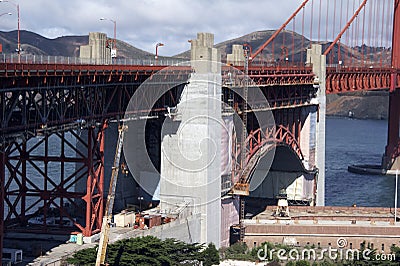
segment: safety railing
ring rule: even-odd
[[[159,65],[163,66],[180,64],[189,60],[182,58],[160,58],[156,60],[154,59],[146,59],[124,58],[112,58],[94,59],[75,57],[56,56],[40,55],[21,55],[19,56],[15,54],[2,54],[0,57],[0,63],[13,63],[36,64],[65,64],[106,65]]]

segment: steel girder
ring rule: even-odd
[[[397,81],[393,81],[391,78],[392,74],[392,69],[388,68],[384,69],[378,68],[377,69],[371,68],[350,69],[342,68],[338,69],[334,68],[328,68],[326,76],[326,94],[334,94],[338,93],[358,91],[373,90],[388,90],[390,87],[392,82],[396,82],[396,86],[400,86],[400,73],[396,73]]]
[[[100,230],[101,226],[103,206],[104,166],[104,133],[106,126],[105,119],[97,128],[92,126],[80,132],[73,130],[66,132],[57,132],[26,140],[9,143],[3,152],[5,162],[4,189],[5,195],[4,202],[6,209],[4,223],[8,230],[44,232],[67,232],[79,230],[87,237]],[[41,222],[30,222],[29,218],[39,217]],[[53,223],[55,219],[59,223]]]

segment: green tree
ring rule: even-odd
[[[204,261],[203,265],[205,266],[209,266],[220,263],[220,258],[219,253],[214,244],[213,243],[209,243],[207,247],[202,253],[203,257],[204,257]]]
[[[298,266],[310,266],[310,262],[303,260],[298,260],[300,261],[296,261],[295,265]]]
[[[95,259],[97,254],[97,247],[93,248],[90,248],[77,251],[71,258],[67,258],[67,262],[70,264],[79,265],[83,266],[86,265],[92,265],[95,263]]]
[[[161,240],[152,236],[143,237],[121,240],[108,246],[107,261],[109,265],[121,266],[140,265],[170,266],[176,265],[196,265],[205,260],[202,250],[205,246],[198,244],[188,244],[178,240],[172,239]],[[80,250],[70,258],[66,259],[68,263],[76,265],[94,265],[96,258],[96,248]],[[205,251],[212,253],[212,246],[210,246],[208,250],[206,248]]]

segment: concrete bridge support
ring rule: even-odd
[[[189,83],[184,89],[179,103],[176,108],[177,112],[171,119],[166,118],[162,131],[161,158],[160,203],[160,210],[167,212],[173,212],[181,207],[189,209],[193,213],[200,213],[201,233],[200,240],[192,239],[204,243],[213,242],[218,248],[220,244],[221,210],[221,172],[220,168],[221,132],[221,126],[223,122],[221,118],[221,81],[220,54],[213,46],[213,35],[209,33],[199,33],[196,40],[191,40],[191,65],[194,71],[189,79]]]
[[[322,54],[322,50],[321,45],[314,44],[311,48],[307,50],[307,63],[312,64],[313,72],[316,76],[314,83],[314,86],[318,86],[318,89],[316,99],[319,107],[318,112],[317,122],[316,129],[316,152],[315,157],[316,165],[319,170],[317,181],[317,185],[316,206],[323,206],[325,203],[325,127],[326,105],[326,97],[325,93],[326,89],[325,83],[326,71],[326,56]]]

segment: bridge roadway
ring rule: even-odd
[[[1,84],[0,95],[0,107],[2,111],[0,135],[4,138],[19,131],[34,130],[60,126],[73,123],[82,120],[99,120],[123,115],[129,100],[138,87],[148,78],[163,69],[163,75],[174,83],[186,80],[191,69],[184,66],[171,66],[165,71],[166,66],[120,65],[87,65],[65,64],[26,64],[2,63],[0,67],[0,80]],[[308,91],[303,95],[304,91],[292,86],[288,89],[287,85],[309,86],[313,82],[314,76],[309,68],[273,68],[251,67],[249,74],[255,84],[263,90],[272,107],[286,106],[302,102],[308,98]],[[157,111],[165,110],[165,106],[175,106],[179,95],[179,90],[175,87],[152,108]],[[163,79],[163,87],[170,84]],[[224,72],[230,71],[231,67],[225,67]],[[239,74],[236,78],[243,79]],[[236,84],[241,82],[237,79]]]
[[[163,74],[172,76],[174,80],[185,79],[190,72],[189,67],[179,66],[129,65],[95,65],[73,64],[56,64],[0,63],[0,105],[2,112],[0,134],[2,138],[12,132],[39,129],[44,126],[50,127],[68,124],[82,119],[86,120],[115,117],[123,114],[125,106],[139,85],[158,71],[164,69]],[[264,90],[271,107],[286,106],[291,104],[292,98],[302,98],[295,85],[308,85],[313,82],[314,76],[310,67],[266,67],[253,65],[249,69],[249,75],[255,84]],[[392,70],[388,68],[354,67],[350,68],[333,66],[327,68],[326,83],[326,94],[362,90],[388,89],[393,81]],[[175,106],[179,91],[173,91],[153,108],[160,110],[167,106]],[[396,73],[397,79],[396,87],[400,87],[400,73]],[[225,73],[231,68],[225,67]],[[278,90],[270,88],[282,87]],[[243,70],[243,66],[236,69]],[[167,66],[169,71],[164,71]],[[286,85],[291,85],[289,90]]]

